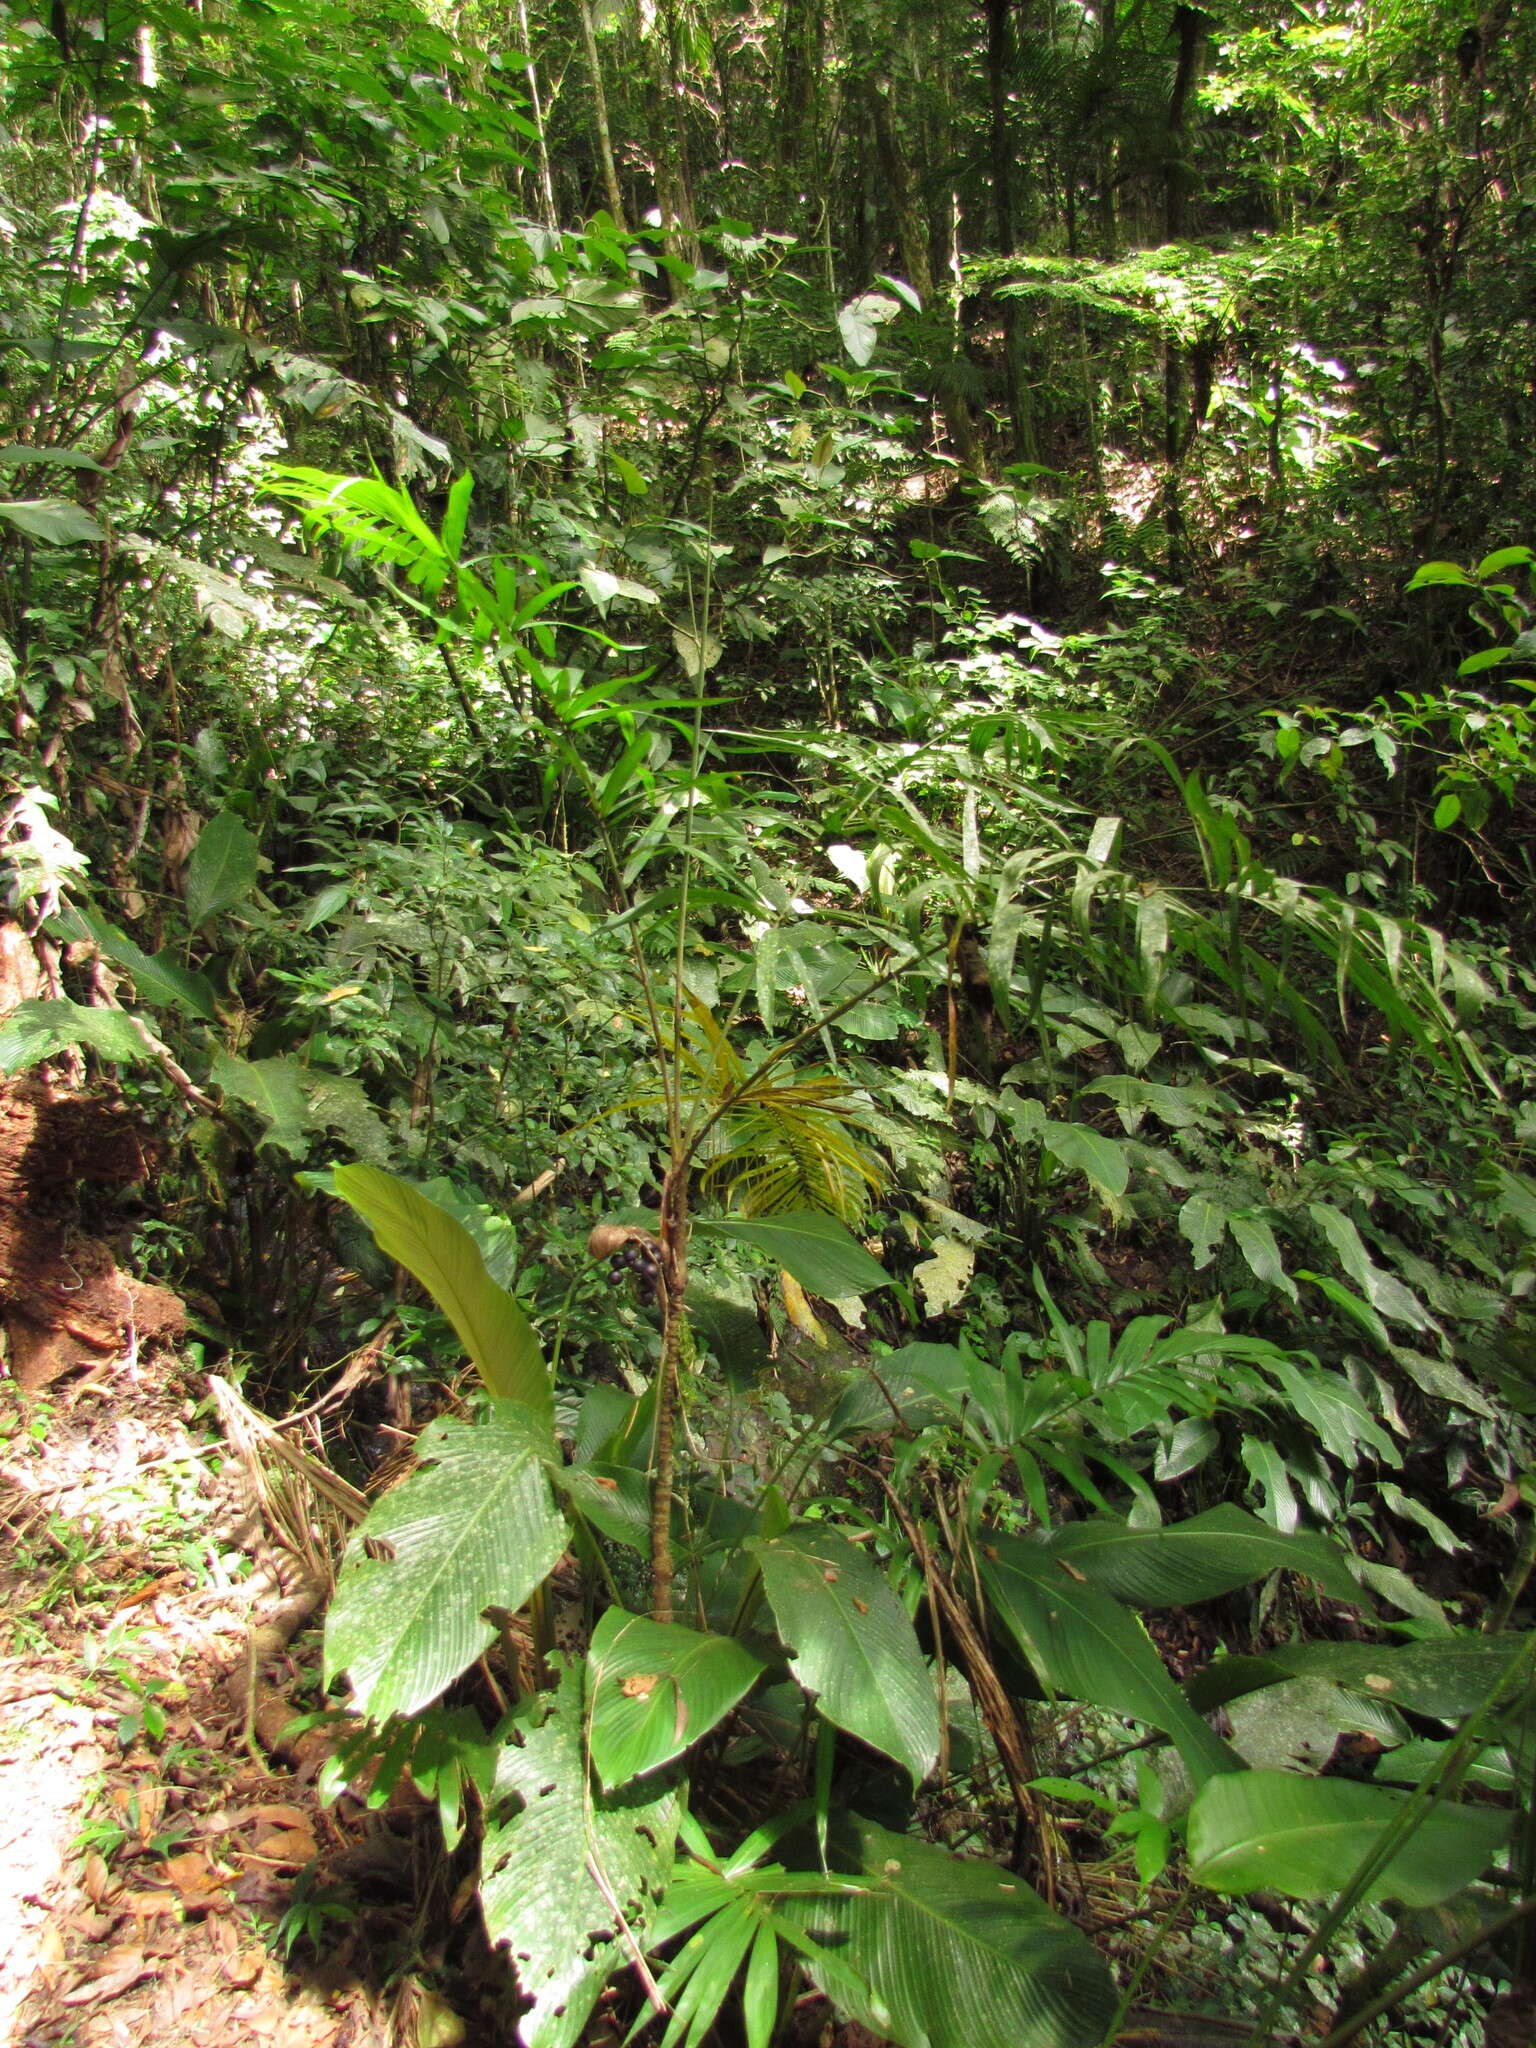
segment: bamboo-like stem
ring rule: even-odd
[[[687,1158],[674,1158],[664,1177],[660,1221],[659,1289],[662,1312],[662,1349],[657,1373],[651,1484],[652,1619],[663,1624],[672,1622],[674,1568],[671,1529],[675,1468],[675,1445],[687,1273]]]

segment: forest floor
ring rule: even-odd
[[[147,2042],[264,2043],[279,2048],[378,2048],[407,2041],[443,2048],[468,2037],[415,1975],[398,1974],[385,1994],[377,1972],[356,1967],[362,1937],[381,1933],[344,1866],[376,1865],[373,1893],[389,1905],[387,1952],[399,1957],[412,1905],[410,1870],[421,1812],[371,1814],[349,1797],[322,1811],[314,1783],[325,1745],[300,1745],[290,1762],[249,1740],[252,1631],[283,1609],[285,1590],[242,1493],[241,1465],[218,1440],[201,1385],[173,1362],[106,1366],[30,1400],[0,1382],[0,2044],[133,2048]],[[319,1702],[318,1647],[302,1638],[261,1674],[264,1731]]]

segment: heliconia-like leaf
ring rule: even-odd
[[[787,1896],[774,1901],[783,1918],[799,1925],[843,1967],[837,1984],[825,1987],[864,2027],[904,2048],[1097,2048],[1115,2015],[1116,1997],[1109,1969],[1080,1931],[1048,1909],[1023,1880],[987,1861],[964,1859],[851,1814],[835,1816],[828,1836],[832,1867],[859,1875],[862,1889],[838,1895]],[[848,1982],[850,1972],[869,1983],[873,1996],[862,2010]],[[815,1950],[806,1955],[810,1975],[819,1975]]]
[[[652,1792],[634,1785],[611,1795],[591,1785],[585,1751],[585,1667],[569,1667],[544,1722],[502,1751],[494,1792],[499,1800],[520,1799],[520,1811],[488,1824],[482,1851],[481,1905],[490,1942],[509,1946],[522,1990],[533,2002],[517,2028],[526,2048],[576,2048],[601,1989],[623,1956],[618,1936],[645,1944],[656,1903],[666,1888],[683,1803],[675,1786],[665,1782]]]
[[[604,1785],[612,1790],[672,1760],[710,1731],[748,1692],[763,1670],[762,1660],[732,1637],[705,1634],[676,1624],[661,1624],[614,1606],[603,1615],[593,1634],[589,1654],[592,1713],[590,1740],[593,1765]]]
[[[348,1674],[358,1709],[376,1718],[415,1711],[436,1698],[493,1640],[494,1628],[481,1617],[489,1605],[516,1610],[559,1560],[569,1539],[568,1525],[555,1507],[542,1461],[546,1448],[540,1421],[510,1403],[496,1403],[490,1421],[474,1427],[447,1417],[429,1424],[418,1440],[419,1468],[377,1502],[349,1545],[326,1626],[325,1655],[328,1675]]]
[[[1123,1714],[1168,1733],[1196,1779],[1240,1768],[1239,1761],[1177,1690],[1140,1623],[1107,1594],[1084,1581],[1086,1577],[1039,1542],[998,1536],[986,1545],[980,1567],[991,1610],[1005,1626],[1043,1684],[1053,1693]]]
[[[757,1558],[768,1600],[798,1681],[816,1696],[824,1718],[904,1765],[916,1786],[936,1764],[941,1731],[934,1684],[907,1613],[877,1567],[843,1537],[820,1525],[799,1523],[774,1539],[753,1539],[747,1546]]]
[[[1285,1535],[1229,1503],[1166,1528],[1138,1529],[1104,1516],[1062,1525],[1044,1546],[1113,1598],[1137,1607],[1162,1608],[1212,1598],[1252,1582],[1280,1568],[1317,1580],[1334,1598],[1357,1602],[1362,1597],[1341,1553],[1320,1536],[1303,1533]]]
[[[406,1267],[425,1286],[454,1328],[490,1394],[516,1403],[553,1426],[553,1387],[534,1329],[513,1296],[491,1279],[478,1246],[462,1224],[413,1185],[377,1167],[355,1164],[335,1169],[333,1187],[369,1224],[382,1252]]]
[[[1241,1894],[1265,1888],[1298,1899],[1326,1898],[1343,1889],[1402,1811],[1405,1794],[1339,1778],[1312,1778],[1285,1771],[1247,1771],[1211,1778],[1196,1795],[1189,1816],[1189,1864],[1197,1881],[1217,1891]],[[1369,1899],[1391,1898],[1413,1908],[1433,1905],[1454,1895],[1476,1879],[1510,1832],[1512,1815],[1490,1808],[1441,1804],[1429,1809],[1364,1894]]]

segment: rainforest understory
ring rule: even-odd
[[[1536,899],[1535,16],[1510,5],[1038,0],[520,0],[513,14],[400,0],[167,0],[39,13],[0,3],[0,1328],[1,2023],[27,2044],[263,2039],[291,2048],[1004,2048],[1518,2048],[1536,2029]]]

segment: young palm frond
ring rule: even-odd
[[[862,1222],[872,1194],[883,1186],[886,1177],[878,1159],[854,1138],[860,1107],[837,1076],[807,1071],[773,1074],[756,1083],[707,1007],[690,996],[681,1041],[676,1050],[679,1070],[700,1109],[725,1111],[705,1147],[704,1188],[724,1191],[728,1205],[751,1217],[805,1210],[828,1214],[853,1227]]]

